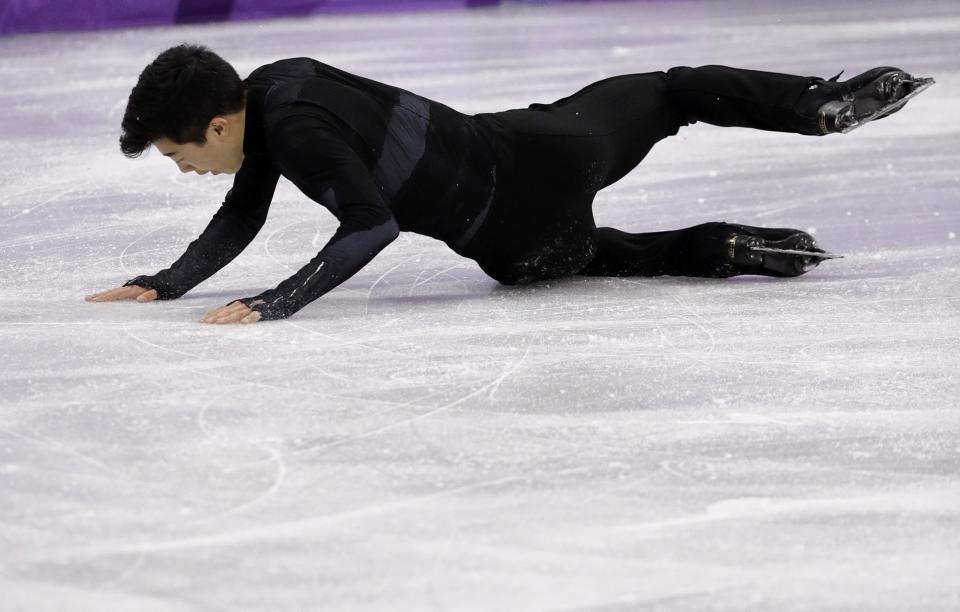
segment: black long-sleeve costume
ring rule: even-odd
[[[327,207],[340,221],[339,228],[315,258],[272,290],[241,300],[266,319],[285,318],[355,274],[404,230],[439,238],[460,254],[473,259],[494,279],[510,284],[574,274],[619,275],[674,274],[724,276],[736,273],[718,258],[716,235],[730,230],[723,224],[711,223],[672,232],[629,234],[610,228],[596,228],[592,214],[593,196],[636,166],[655,143],[693,121],[814,134],[812,119],[796,113],[797,103],[818,79],[721,67],[677,68],[664,72],[618,76],[592,84],[573,95],[550,104],[532,104],[529,108],[467,116],[435,101],[304,58],[294,58],[260,67],[246,79],[247,97],[243,163],[220,209],[206,228],[171,267],[151,276],[139,276],[126,282],[157,290],[160,300],[179,297],[229,263],[248,245],[263,225],[280,175],[285,176],[309,197]]]

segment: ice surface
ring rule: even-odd
[[[955,610],[960,608],[960,288],[960,211],[960,6],[955,2],[700,2],[691,0],[309,19],[0,39],[0,358],[0,610],[11,611],[478,610]],[[845,136],[815,138],[695,125],[660,145],[634,173],[600,195],[597,221],[635,231],[674,228],[711,220],[814,229],[824,247],[847,256],[796,280],[574,279],[526,288],[502,288],[437,242],[406,233],[348,283],[286,321],[218,328],[196,322],[208,310],[274,285],[313,256],[336,227],[333,217],[285,184],[262,233],[238,261],[182,299],[164,303],[90,304],[82,296],[168,265],[214,213],[231,179],[182,175],[156,152],[136,162],[122,158],[116,143],[123,104],[141,68],[161,50],[183,40],[206,42],[245,72],[282,56],[308,55],[477,113],[552,101],[606,75],[714,63],[823,76],[892,64],[939,82],[896,115]]]

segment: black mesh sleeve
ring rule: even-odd
[[[279,177],[279,171],[265,159],[247,157],[235,177],[233,186],[226,196],[224,201],[199,237],[189,244],[183,255],[168,268],[153,275],[141,275],[125,282],[123,286],[136,285],[157,291],[159,299],[165,300],[178,298],[219,270],[241,253],[257,234],[265,222]]]

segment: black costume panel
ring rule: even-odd
[[[595,194],[633,169],[658,141],[697,121],[769,130],[816,133],[815,121],[793,110],[812,88],[813,78],[712,66],[617,76],[594,83],[552,104],[533,104],[526,108],[468,116],[413,93],[347,73],[305,57],[262,66],[248,77],[244,161],[226,201],[204,232],[169,269],[127,282],[157,289],[161,299],[178,297],[228,263],[249,243],[263,224],[278,177],[282,174],[337,217],[341,225],[317,256],[276,287],[242,301],[268,319],[285,318],[356,273],[404,230],[439,238],[457,252],[476,261],[487,274],[503,283],[514,284],[575,274],[645,274],[730,275],[697,241],[715,241],[718,224],[673,232],[632,234],[595,226],[591,207]]]

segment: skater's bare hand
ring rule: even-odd
[[[261,313],[250,308],[238,300],[228,305],[209,312],[199,322],[220,324],[241,322],[239,323],[253,323],[259,321],[261,317]]]
[[[106,291],[85,296],[85,300],[91,302],[113,301],[134,299],[139,302],[146,302],[154,300],[158,297],[157,291],[153,289],[149,289],[136,285],[128,285]]]

